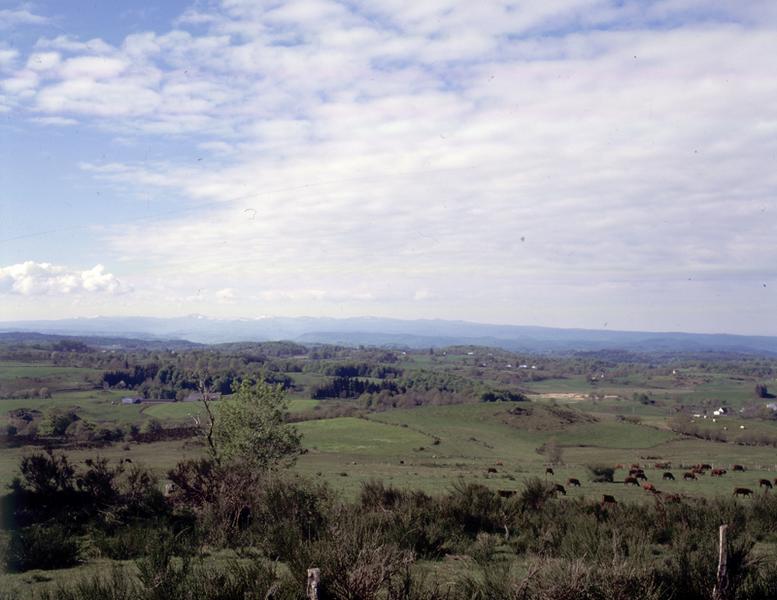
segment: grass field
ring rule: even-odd
[[[753,487],[761,476],[774,478],[777,460],[774,448],[732,443],[746,434],[777,435],[777,422],[731,417],[699,422],[702,428],[727,428],[729,444],[679,436],[668,429],[667,420],[678,402],[738,405],[752,400],[753,382],[746,378],[685,372],[681,376],[629,377],[591,384],[584,376],[530,382],[532,418],[516,418],[508,413],[517,403],[471,404],[423,407],[368,414],[367,418],[337,418],[298,423],[307,453],[299,458],[296,468],[298,472],[326,481],[349,497],[357,493],[362,482],[377,477],[398,485],[439,492],[460,478],[478,481],[498,489],[518,489],[526,476],[545,476],[547,457],[537,451],[550,440],[561,446],[563,465],[556,467],[555,482],[575,476],[585,484],[579,489],[569,490],[570,496],[611,494],[624,498],[648,498],[642,490],[618,484],[588,484],[587,464],[652,463],[659,457],[674,464],[704,462],[719,464],[743,463],[751,470],[719,479],[702,478],[695,482],[660,482],[659,488],[691,494],[730,494],[734,485]],[[8,411],[24,407],[40,410],[77,407],[80,417],[102,424],[128,425],[156,418],[167,425],[187,422],[203,410],[198,403],[148,403],[126,406],[117,403],[127,392],[94,390],[54,391],[51,399],[0,399],[0,425],[7,423]],[[98,450],[80,450],[69,452],[75,461],[96,454],[118,459],[126,457],[150,467],[161,476],[180,459],[203,452],[202,445],[192,442],[121,443]],[[0,362],[0,382],[51,381],[53,390],[79,385],[95,375],[95,370]],[[470,356],[416,356],[399,361],[404,369],[455,370],[476,360]],[[33,448],[4,448],[0,454],[0,485],[8,484],[16,472],[19,457]],[[289,395],[290,412],[311,411],[320,404],[302,391]],[[327,379],[317,373],[291,373],[298,385],[309,386]],[[587,416],[564,423],[552,415],[557,406]],[[658,404],[644,404],[633,399],[635,393],[648,393]],[[619,415],[640,417],[638,425],[616,420]],[[652,480],[661,473],[648,473]]]
[[[83,389],[91,388],[102,373],[101,370],[76,367],[66,367],[37,363],[32,365],[14,362],[8,362],[0,361],[0,391],[5,395],[16,390],[46,387],[52,392],[64,390]]]

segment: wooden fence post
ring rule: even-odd
[[[307,581],[306,596],[308,600],[319,600],[320,568],[311,568],[307,570]]]
[[[728,525],[721,525],[719,529],[719,560],[716,581],[712,596],[713,600],[728,600],[729,596],[729,581],[727,561],[728,556],[727,539],[727,533]]]

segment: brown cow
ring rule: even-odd
[[[498,490],[498,495],[503,498],[509,498],[515,496],[517,492],[514,490]]]
[[[581,485],[580,481],[578,479],[574,478],[569,478],[567,481],[567,485],[571,486],[580,487]]]
[[[690,471],[685,473],[684,472],[683,479],[686,480],[696,480],[697,478],[695,473]]]
[[[700,466],[702,470],[708,470],[712,469],[712,466],[710,464],[704,463],[700,465]]]
[[[635,476],[640,473],[644,473],[644,470],[640,468],[631,468],[629,471],[629,475],[631,476]]]
[[[624,484],[631,484],[636,486],[640,485],[638,480],[634,477],[626,477],[624,480]]]
[[[555,484],[554,487],[554,491],[563,495],[566,495],[566,491],[563,485],[559,484]]]
[[[760,479],[759,482],[759,487],[764,487],[767,489],[772,489],[772,483],[767,479]]]
[[[744,466],[740,464],[736,464],[732,465],[732,470],[736,472],[743,472],[746,470]]]
[[[653,466],[657,469],[670,469],[671,467],[671,463],[669,462],[658,462]]]
[[[656,493],[657,491],[655,487],[652,483],[644,483],[642,486],[643,489],[651,492]]]
[[[604,494],[602,498],[601,505],[603,507],[608,504],[615,505],[617,504],[617,502],[614,497],[614,496],[606,494]]]
[[[640,479],[646,481],[648,479],[644,472],[640,472],[638,473],[637,473],[633,476],[637,479]]]
[[[547,467],[545,471],[545,474],[548,475],[554,475],[554,472],[552,468],[548,467]]]
[[[710,473],[711,477],[720,477],[726,474],[728,472],[724,469],[720,468],[714,468],[716,469],[712,469]]]
[[[674,475],[670,472],[664,472],[662,476],[663,480],[670,480],[674,481],[675,479]]]
[[[492,473],[497,473],[497,469],[493,467],[489,467],[487,470],[487,473],[491,474]]]
[[[753,494],[752,490],[748,488],[744,488],[738,487],[734,489],[733,495],[737,495],[748,496]]]

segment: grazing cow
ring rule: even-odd
[[[629,473],[630,476],[634,476],[639,473],[644,473],[644,470],[640,468],[630,468]]]
[[[717,469],[712,469],[710,473],[711,477],[720,477],[727,473],[728,472],[724,469],[720,468],[715,468]]]
[[[670,472],[664,472],[662,476],[663,480],[669,480],[674,481],[675,479],[674,475]]]
[[[399,463],[400,465],[404,465],[405,463],[405,461],[404,460],[400,460]]]
[[[548,475],[554,475],[554,472],[552,468],[548,467],[547,467],[545,471],[545,474]]]
[[[493,467],[489,467],[487,470],[487,473],[497,473],[497,469]]]
[[[578,479],[574,478],[569,478],[567,481],[567,485],[571,486],[580,487],[581,485],[580,481]]]
[[[603,507],[609,504],[611,505],[615,505],[618,503],[612,495],[604,494],[602,498],[601,505]]]
[[[516,495],[516,491],[514,490],[498,490],[498,495],[503,498],[510,498]]]
[[[663,470],[672,468],[671,467],[671,463],[667,462],[658,462],[654,465],[656,469],[663,469]]]
[[[744,466],[740,464],[736,464],[732,465],[732,470],[736,472],[743,472],[746,470]]]
[[[646,481],[648,479],[645,473],[641,471],[637,473],[633,476],[637,479],[640,479]]]
[[[772,483],[767,479],[760,479],[759,482],[759,487],[764,487],[767,489],[772,489]]]
[[[744,488],[738,487],[734,489],[733,495],[738,496],[736,495],[748,496],[753,494],[752,490],[748,488]]]
[[[563,485],[559,484],[554,484],[554,491],[563,495],[566,495],[566,491]]]
[[[712,466],[710,464],[704,463],[700,465],[700,466],[702,470],[708,470],[712,469]]]
[[[651,492],[656,493],[657,491],[653,483],[644,483],[642,486],[643,489]]]
[[[628,485],[629,484],[635,485],[636,486],[640,486],[639,481],[634,477],[629,477],[631,476],[624,478],[624,484]]]
[[[696,480],[697,478],[695,473],[690,471],[685,473],[684,472],[683,479],[686,480]]]

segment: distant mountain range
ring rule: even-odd
[[[104,317],[30,321],[0,322],[0,332],[30,332],[76,336],[122,337],[152,340],[185,340],[202,343],[285,340],[309,343],[385,346],[420,348],[468,344],[503,348],[509,350],[541,353],[610,350],[637,352],[721,352],[777,355],[777,337],[669,332],[650,332],[568,329],[526,326],[482,324],[462,321],[434,320],[404,320],[369,317],[345,318],[279,317],[229,320],[209,318],[200,314],[174,318],[132,317]]]

